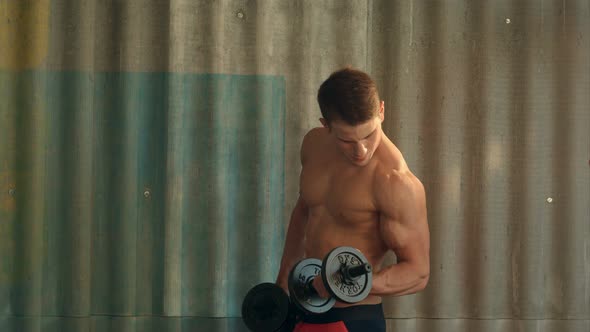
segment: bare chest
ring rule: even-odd
[[[316,165],[304,168],[301,175],[300,184],[302,197],[310,208],[311,213],[321,213],[324,211],[339,219],[343,218],[348,219],[362,218],[375,213],[374,201],[372,195],[372,173],[370,168],[362,169],[355,169],[335,167],[331,167],[328,165]]]

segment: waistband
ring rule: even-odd
[[[323,324],[341,321],[364,320],[384,320],[384,316],[382,304],[366,305],[358,305],[340,308],[333,308],[322,314],[308,314],[301,317],[302,322],[316,324]]]

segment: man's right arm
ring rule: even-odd
[[[288,293],[288,276],[293,266],[302,259],[304,258],[304,247],[305,231],[308,215],[308,208],[304,201],[300,196],[292,213],[288,228],[279,271],[276,283]]]
[[[304,258],[305,252],[305,234],[309,210],[307,204],[300,194],[296,204],[292,212],[288,228],[279,271],[276,283],[288,293],[288,277],[290,272],[294,265]],[[309,143],[312,138],[313,134],[317,130],[312,130],[304,136],[300,153],[300,159],[302,167],[305,167],[306,162],[309,157]]]

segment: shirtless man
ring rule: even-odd
[[[291,216],[279,272],[276,283],[288,292],[288,275],[294,265],[304,258],[323,259],[331,249],[340,246],[350,246],[358,249],[367,257],[373,268],[373,279],[371,292],[365,300],[354,304],[336,302],[334,308],[323,314],[306,316],[295,326],[295,331],[386,331],[381,296],[399,296],[417,292],[425,288],[429,278],[429,234],[424,187],[409,169],[401,153],[383,131],[381,125],[384,119],[384,102],[380,100],[375,83],[366,73],[350,68],[345,68],[332,74],[321,86],[318,92],[318,101],[322,115],[320,120],[323,127],[313,129],[305,135],[301,149],[300,195]],[[330,297],[319,276],[313,280],[313,286],[322,297]],[[396,264],[383,267],[384,257],[389,250],[393,251],[398,259]]]

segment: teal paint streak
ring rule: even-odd
[[[40,312],[30,312],[26,301],[5,296],[0,297],[0,311],[9,316],[16,313],[52,315],[140,315],[239,316],[242,296],[255,283],[274,279],[280,258],[283,232],[284,182],[285,83],[283,78],[275,76],[169,73],[28,72],[0,74],[0,116],[3,133],[22,132],[3,142],[0,152],[1,175],[31,171],[34,158],[17,155],[23,151],[29,154],[42,153],[46,165],[41,185],[45,192],[41,223],[43,227],[43,248],[38,269],[30,273],[42,274],[42,291],[30,295],[31,279],[21,278],[17,283],[6,263],[0,282],[0,293],[42,297]],[[17,113],[15,105],[26,103],[16,101],[8,88],[17,78],[24,95],[40,94],[44,145],[35,147],[25,130],[33,112]],[[167,254],[179,258],[179,296],[171,301],[180,303],[180,312],[170,312],[163,306],[168,295],[164,287],[168,271],[164,270]],[[28,248],[30,238],[16,238],[17,244],[0,246],[0,257],[18,265],[20,254],[15,248]],[[2,210],[2,238],[12,236],[13,232],[3,232],[22,225],[22,213]],[[180,253],[166,253],[166,243],[180,243]],[[166,224],[180,224],[179,234],[166,234]],[[38,197],[27,197],[25,192],[19,199],[25,200]]]
[[[259,263],[257,248],[273,242],[276,237],[282,237],[283,180],[284,138],[284,104],[274,104],[270,101],[262,101],[255,97],[261,93],[272,98],[274,93],[284,94],[284,90],[272,89],[277,83],[284,87],[282,79],[263,79],[246,76],[229,77],[212,75],[206,81],[195,77],[186,77],[183,100],[188,100],[179,111],[186,123],[195,123],[182,131],[181,141],[193,141],[182,154],[183,171],[196,175],[195,185],[186,188],[186,195],[197,204],[188,205],[186,218],[202,218],[202,223],[183,222],[183,255],[196,264],[182,266],[182,292],[190,295],[183,298],[182,314],[197,313],[205,315],[216,315],[216,309],[210,307],[208,303],[218,303],[231,315],[239,315],[240,296],[236,297],[232,294],[242,294],[253,283],[263,279],[270,280],[278,267],[280,247],[274,248],[273,265],[269,267],[272,272],[261,275],[254,269]],[[274,170],[279,173],[271,177],[265,169],[261,171],[259,164],[277,157],[281,158],[281,168]],[[269,205],[259,199],[259,191],[272,188],[272,201]],[[203,275],[203,267],[217,269],[218,273]],[[267,231],[261,234],[257,230],[256,224],[268,225]],[[195,241],[194,228],[202,241]],[[205,162],[207,167],[194,167]],[[277,112],[278,116],[267,116]],[[191,107],[198,104],[196,111]],[[216,235],[223,228],[223,234]],[[277,146],[282,150],[272,150]],[[202,100],[197,104],[194,100]]]

